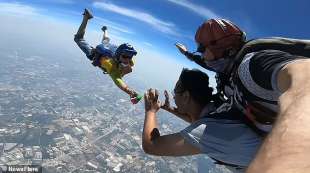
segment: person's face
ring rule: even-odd
[[[120,59],[119,59],[121,63],[126,64],[126,65],[130,64],[130,62],[132,58],[132,56],[124,55],[120,55]]]
[[[211,51],[211,50],[207,48],[209,47],[206,47],[204,53],[203,51],[202,55],[204,59],[204,61],[211,61],[215,60],[215,56],[214,55]]]
[[[179,112],[181,113],[185,113],[187,112],[186,109],[187,105],[186,107],[186,100],[187,102],[186,98],[185,93],[189,91],[186,91],[182,86],[180,80],[176,83],[174,90],[173,91],[173,97],[175,101],[175,103],[177,107]]]
[[[204,61],[211,61],[215,60],[215,56],[214,55],[208,47],[201,44],[198,44],[198,46],[197,51],[201,53],[203,58],[204,58]]]

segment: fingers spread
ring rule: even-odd
[[[154,89],[151,88],[149,89],[148,90],[145,95],[146,95],[145,99],[149,100],[147,101],[152,103],[157,101],[154,99],[156,98],[156,94]]]
[[[144,95],[144,99],[147,100],[148,96],[148,92],[145,92]]]
[[[156,96],[156,90],[155,89],[151,89],[150,92],[150,96],[151,102],[156,103],[158,99],[158,93]]]
[[[169,100],[169,95],[166,89],[164,92],[164,94],[167,100],[168,98]]]
[[[159,102],[158,97],[159,97],[159,93],[158,90],[155,90],[155,101],[158,102]]]
[[[149,101],[148,92],[145,92],[144,97],[145,104],[147,104]]]

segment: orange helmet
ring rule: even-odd
[[[198,44],[198,48],[197,51],[203,53],[206,47],[213,53],[216,59],[222,58],[224,56],[229,56],[232,54],[231,50],[239,50],[245,41],[245,33],[240,30],[236,25],[229,21],[224,19],[214,20],[216,19],[210,19],[205,22],[198,28],[196,32],[195,39]]]

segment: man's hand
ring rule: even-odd
[[[187,51],[187,50],[186,46],[180,43],[176,43],[175,45],[181,53],[185,55],[185,54]]]
[[[161,108],[167,111],[172,110],[171,106],[170,105],[170,101],[168,92],[165,90],[164,93],[165,97],[165,101],[161,106]]]
[[[192,53],[189,53],[185,45],[184,45],[180,43],[176,43],[175,45],[182,54],[186,56],[189,60],[193,61],[193,57],[194,58]]]
[[[134,97],[138,96],[138,93],[133,90],[128,88],[128,93],[130,97],[130,98],[134,98]]]
[[[160,109],[161,105],[160,101],[158,99],[159,93],[158,95],[158,90],[150,89],[145,93],[144,97],[145,103],[145,111],[147,112],[151,112],[155,113]]]

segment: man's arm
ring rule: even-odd
[[[187,122],[191,123],[192,121],[189,115],[188,115],[184,113],[180,113],[176,107],[171,107],[170,105],[170,101],[168,92],[166,90],[164,91],[165,97],[165,101],[163,105],[161,105],[161,108],[173,114]]]
[[[206,69],[209,70],[213,71],[209,66],[208,67],[206,63],[205,63],[203,58],[199,55],[197,55],[193,53],[186,51],[184,54],[186,57],[192,61],[193,61],[197,64]]]
[[[118,87],[123,91],[127,93],[130,97],[134,97],[138,94],[136,92],[128,87],[122,79],[121,76],[122,76],[122,72],[114,65],[112,60],[108,58],[101,58],[100,60],[100,64],[107,72],[110,76],[113,81],[116,85]]]
[[[176,43],[175,45],[178,49],[180,52],[181,53],[187,57],[190,61],[194,61],[195,63],[208,70],[214,71],[208,66],[207,66],[203,59],[200,55],[197,55],[188,51],[185,45],[184,45],[180,43]]]
[[[119,77],[114,77],[111,75],[110,75],[112,79],[116,85],[117,86],[123,91],[128,94],[131,98],[137,96],[138,94],[132,89],[127,86],[129,85],[126,85],[124,81]]]
[[[277,76],[277,82],[279,90],[283,92],[279,100],[280,111],[276,122],[272,131],[263,144],[254,160],[250,165],[247,171],[249,173],[253,173],[268,172],[279,172],[283,173],[300,172],[310,172],[310,128],[310,70],[309,72],[310,63],[310,59],[303,59],[285,65],[279,72]]]
[[[158,100],[158,95],[157,91],[150,89],[145,95],[145,119],[143,132],[142,137],[142,145],[143,149],[146,153],[154,155],[167,156],[180,156],[198,154],[200,153],[199,149],[185,142],[184,138],[178,133],[174,134],[167,135],[161,136],[157,127],[156,113],[160,108],[160,103]]]
[[[193,122],[192,121],[189,115],[182,113],[180,113],[176,107],[171,107],[173,108],[162,108],[169,112],[175,115],[185,121],[189,123]]]

